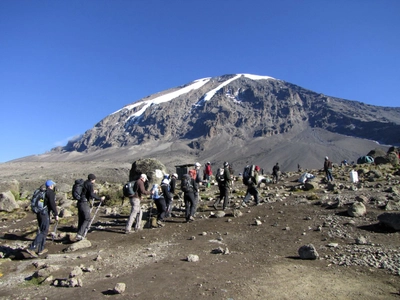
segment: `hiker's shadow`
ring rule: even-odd
[[[34,239],[28,238],[26,237],[32,234],[33,233],[38,231],[36,229],[35,231],[29,232],[25,234],[20,236],[15,234],[7,233],[3,235],[5,236],[1,237],[6,240],[11,240],[16,241],[14,240],[27,241],[31,241]]]
[[[380,223],[374,223],[376,224],[372,224],[366,225],[358,226],[359,229],[368,231],[378,233],[393,233],[397,232],[393,229],[383,225]]]

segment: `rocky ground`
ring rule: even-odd
[[[352,167],[335,168],[335,182],[329,185],[323,181],[323,174],[316,170],[309,171],[317,176],[307,190],[298,181],[299,173],[285,173],[278,184],[263,184],[260,188],[262,206],[239,207],[246,188],[238,180],[233,189],[230,209],[226,213],[212,209],[213,200],[218,195],[217,187],[202,188],[201,195],[202,199],[194,222],[185,224],[180,199],[175,199],[174,215],[160,228],[150,228],[148,221],[149,200],[143,201],[144,215],[143,230],[127,235],[122,232],[130,209],[128,203],[115,202],[109,206],[100,209],[87,239],[80,242],[71,242],[77,219],[73,205],[67,208],[71,216],[67,212],[59,223],[54,241],[50,234],[47,243],[48,253],[41,258],[32,258],[23,250],[35,237],[36,221],[32,213],[24,209],[28,202],[20,202],[20,208],[10,213],[2,212],[1,234],[0,295],[3,299],[39,299],[74,298],[97,299],[104,297],[123,299],[192,299],[203,298],[228,299],[400,299],[400,245],[399,232],[378,222],[378,216],[384,213],[397,214],[400,207],[399,184],[400,176],[394,175],[397,170],[389,166],[356,166],[360,179],[360,183],[350,183],[349,173]],[[316,259],[301,259],[299,249],[305,245],[312,245]],[[100,168],[96,175],[102,176]],[[52,223],[50,231],[55,229]]]

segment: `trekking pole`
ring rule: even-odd
[[[54,239],[56,235],[58,224],[58,219],[55,224],[55,226],[54,230],[51,235],[52,235],[52,242],[54,242]]]
[[[89,229],[90,229],[91,225],[93,222],[97,213],[98,212],[100,207],[102,203],[102,202],[101,200],[93,216],[85,230],[83,237],[84,238],[85,238],[87,234]]]

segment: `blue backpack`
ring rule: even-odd
[[[33,195],[31,199],[31,208],[34,213],[39,213],[44,210],[47,209],[45,198],[46,198],[46,189],[44,185],[41,186],[41,187],[34,191]]]

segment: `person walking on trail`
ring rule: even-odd
[[[50,211],[51,211],[56,221],[58,221],[58,213],[57,208],[55,202],[55,193],[54,191],[56,183],[51,180],[47,180],[45,184],[46,186],[46,190],[44,200],[44,208],[36,214],[38,223],[38,231],[37,235],[34,240],[26,250],[31,256],[37,257],[37,255],[41,255],[48,252],[48,249],[45,249],[45,245],[46,239],[48,233],[50,222]],[[37,254],[36,256],[35,250],[37,250]]]
[[[141,229],[140,227],[142,218],[142,214],[143,214],[140,206],[140,202],[142,198],[142,195],[150,195],[151,193],[150,191],[146,191],[144,183],[148,180],[146,174],[141,174],[139,179],[136,182],[136,190],[134,195],[133,196],[129,198],[131,206],[132,206],[130,215],[126,224],[125,231],[126,235],[127,234],[131,233],[131,230],[134,220],[136,220],[135,227],[135,232]]]
[[[216,211],[218,209],[218,205],[225,196],[225,185],[224,170],[223,168],[219,168],[215,176],[218,186],[219,190],[219,194],[218,199],[214,202],[213,206]]]
[[[169,186],[170,190],[169,192],[171,199],[171,200],[168,207],[167,205],[167,213],[166,217],[171,217],[172,207],[173,203],[173,199],[176,192],[176,180],[178,179],[178,175],[177,173],[173,173],[170,178],[169,182]]]
[[[273,168],[272,172],[273,178],[273,183],[278,183],[279,178],[280,174],[280,169],[278,161]]]
[[[165,198],[162,192],[161,186],[157,185],[159,184],[154,184],[152,188],[152,199],[153,199],[157,209],[157,219],[156,224],[153,225],[153,221],[152,223],[152,227],[163,227],[165,219],[166,213],[167,208]]]
[[[166,176],[162,181],[160,186],[161,188],[161,192],[165,201],[165,218],[170,217],[170,212],[172,209],[172,196],[170,190],[170,181],[168,178],[168,176]]]
[[[232,183],[231,175],[229,169],[229,164],[228,162],[224,162],[223,167],[224,167],[223,172],[223,182],[221,185],[219,183],[220,191],[220,198],[213,204],[214,209],[217,209],[218,204],[219,204],[222,199],[221,194],[222,194],[224,199],[223,206],[223,210],[226,210],[228,205],[229,205],[229,199],[230,191]]]
[[[186,222],[189,222],[194,221],[194,217],[196,212],[197,206],[196,198],[194,193],[198,192],[198,185],[196,181],[189,174],[185,174],[182,176],[181,185],[181,189],[184,193],[185,212],[185,216]],[[190,170],[189,173],[193,173],[192,170]]]
[[[327,181],[330,182],[328,181],[333,181],[332,170],[332,163],[326,155],[324,163],[324,169],[326,176]]]
[[[244,206],[250,202],[251,195],[252,197],[253,195],[256,205],[259,205],[260,203],[257,187],[258,183],[258,177],[260,169],[258,166],[256,166],[254,172],[254,176],[251,176],[251,177],[247,186],[247,189],[246,194],[244,200],[243,198],[242,206]]]
[[[211,163],[209,162],[207,162],[204,170],[205,175],[205,179],[207,182],[207,187],[209,187],[210,179],[211,181],[212,172]]]
[[[84,182],[82,191],[81,198],[77,203],[78,213],[78,230],[76,240],[82,240],[89,224],[91,220],[90,209],[90,205],[89,203],[91,199],[99,200],[100,201],[104,201],[105,197],[103,196],[101,197],[97,195],[97,191],[95,191],[93,185],[96,180],[96,176],[93,174],[89,174],[88,179]]]

